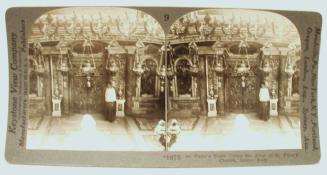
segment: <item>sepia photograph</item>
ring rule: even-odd
[[[40,16],[34,23],[28,39],[29,47],[29,114],[26,149],[67,150],[95,150],[118,151],[162,151],[162,146],[155,135],[154,129],[159,120],[165,120],[165,112],[163,88],[164,81],[159,71],[164,65],[164,52],[161,48],[164,40],[164,32],[159,24],[153,17],[139,10],[125,8],[107,7],[75,7],[71,8],[64,8],[47,12]],[[165,128],[157,129],[157,134],[165,134]]]
[[[29,104],[26,149],[43,150],[91,150],[114,151],[205,151],[301,149],[300,111],[301,107],[300,90],[300,77],[301,41],[296,27],[288,18],[273,12],[253,10],[229,9],[212,9],[196,10],[179,17],[170,27],[169,34],[165,32],[157,20],[150,15],[140,10],[114,7],[71,7],[48,11],[35,20],[28,36],[29,88]]]
[[[327,51],[326,47],[326,9],[322,0],[292,2],[279,0],[253,1],[232,0],[226,1],[195,0],[181,1],[172,0],[164,1],[121,1],[105,0],[95,1],[75,0],[71,1],[3,0],[0,7],[2,32],[0,41],[2,62],[1,111],[3,115],[0,150],[4,151],[0,165],[2,174],[81,174],[178,174],[252,174],[308,174],[316,172],[324,172],[326,161],[324,150],[326,124],[324,101],[327,94],[324,81]]]
[[[320,137],[318,119],[318,102],[321,97],[318,91],[318,68],[322,19],[319,12],[300,9],[291,11],[274,8],[264,9],[229,8],[225,6],[166,7],[160,6],[94,6],[90,4],[83,6],[58,6],[14,7],[5,10],[8,65],[8,82],[7,92],[8,98],[6,129],[5,160],[8,164],[134,168],[190,168],[298,165],[317,164],[321,159]]]
[[[265,11],[234,9],[206,9],[191,12],[179,18],[171,27],[167,39],[169,43],[167,53],[168,113],[168,120],[173,129],[174,121],[179,125],[178,137],[173,136],[168,149],[174,151],[225,150],[260,150],[283,149],[301,149],[300,108],[301,109],[299,84],[300,56],[301,46],[299,33],[293,23],[285,17],[279,14]]]

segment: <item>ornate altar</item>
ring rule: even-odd
[[[199,59],[198,48],[196,42],[191,42],[186,45],[180,45],[176,46],[168,53],[170,57],[168,57],[168,65],[173,73],[169,84],[168,113],[169,115],[188,116],[197,115],[201,112],[199,91],[198,82],[203,73],[203,69],[204,63]]]
[[[265,15],[251,18],[247,20],[236,14],[225,11],[220,15],[209,11],[189,14],[177,20],[172,26],[165,39],[163,31],[158,23],[149,16],[138,13],[122,14],[115,16],[108,15],[106,11],[94,15],[84,16],[77,13],[68,13],[62,8],[62,16],[57,13],[48,13],[39,18],[34,24],[29,42],[30,84],[30,97],[43,100],[46,111],[51,111],[60,107],[62,115],[68,115],[72,113],[102,113],[104,108],[104,95],[106,86],[109,82],[113,83],[117,93],[117,115],[150,115],[155,116],[158,109],[164,109],[167,103],[169,117],[208,115],[206,116],[220,116],[226,113],[245,112],[256,112],[258,105],[258,91],[261,83],[266,83],[271,94],[274,91],[276,97],[271,102],[273,110],[271,115],[286,113],[291,114],[298,109],[298,77],[299,43],[293,30],[291,31],[287,22],[282,22],[277,27],[275,20],[268,24]],[[53,94],[58,91],[58,98]],[[135,14],[133,18],[126,17]]]
[[[135,94],[132,98],[133,103],[132,112],[136,114],[140,114],[155,113],[160,107],[161,109],[159,96],[161,83],[162,81],[160,77],[165,73],[161,68],[164,66],[163,60],[163,56],[164,52],[162,52],[158,46],[152,44],[146,45],[140,40],[138,40],[135,45],[135,58],[133,62],[133,66],[132,70],[136,79],[135,80]]]

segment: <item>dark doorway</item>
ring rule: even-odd
[[[72,82],[71,86],[72,96],[72,106],[73,112],[80,113],[102,113],[104,110],[104,96],[106,85],[105,77],[103,76],[93,76],[91,80],[91,87],[87,87],[86,85],[86,81],[87,81],[85,76],[74,76]]]
[[[227,78],[226,90],[227,98],[226,108],[229,112],[238,113],[244,113],[255,112],[257,111],[258,103],[258,87],[257,78],[254,76],[247,76],[245,80],[245,87],[242,87],[242,83],[241,78],[240,76],[231,76]]]

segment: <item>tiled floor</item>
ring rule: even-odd
[[[273,149],[292,149],[301,148],[300,130],[297,118],[287,119],[285,116],[273,117],[267,122],[258,119],[255,114],[247,114],[240,116],[237,114],[230,114],[226,116],[212,118],[204,117],[199,117],[196,122],[192,122],[195,126],[190,129],[184,129],[178,137],[176,143],[169,149],[172,151],[221,150],[251,150],[258,149],[262,150]],[[95,121],[96,125],[93,129],[92,123],[85,128],[82,123],[83,114],[76,114],[68,117],[57,119],[45,116],[37,126],[33,123],[33,127],[28,128],[27,145],[28,149],[84,150],[130,151],[160,151],[164,148],[159,144],[158,139],[151,130],[141,130],[135,119],[130,117],[118,118],[112,123],[105,120],[101,114],[92,114],[92,117]],[[146,125],[147,120],[142,120],[143,124]],[[182,124],[191,123],[183,121]],[[189,128],[185,126],[181,128]]]

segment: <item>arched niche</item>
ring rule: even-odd
[[[150,56],[149,56],[145,58],[144,58],[141,63],[144,71],[142,75],[141,76],[141,86],[140,93],[141,97],[153,97],[158,95],[158,89],[159,81],[157,75],[158,64],[157,60]]]
[[[175,81],[175,96],[180,97],[192,97],[193,91],[194,91],[193,86],[193,82],[194,84],[193,78],[189,70],[191,69],[192,63],[189,57],[185,55],[183,55],[176,59],[174,63],[174,68],[176,72]]]

